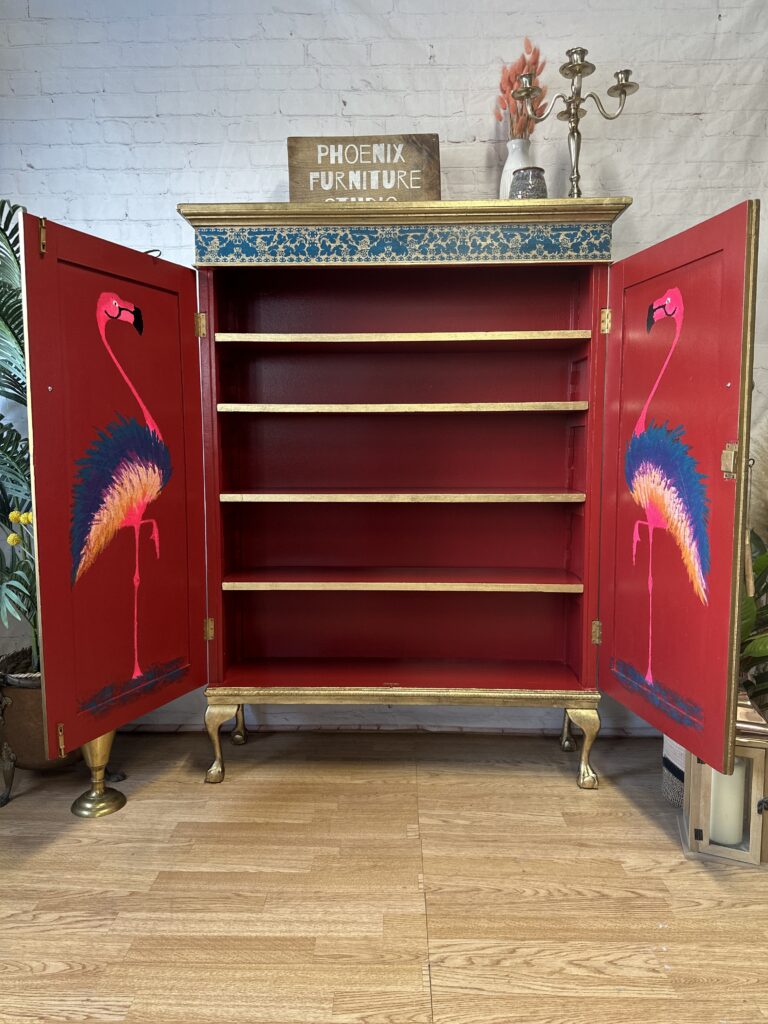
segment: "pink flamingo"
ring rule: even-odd
[[[657,322],[669,319],[675,324],[672,345],[635,425],[625,456],[625,476],[633,499],[646,513],[634,524],[632,556],[635,565],[641,526],[648,530],[648,594],[649,610],[647,683],[653,683],[652,657],[653,563],[653,536],[656,529],[671,532],[679,549],[692,585],[702,603],[707,604],[707,581],[710,565],[708,530],[708,502],[704,479],[684,442],[682,426],[670,430],[666,425],[646,424],[649,407],[680,339],[684,318],[683,299],[679,288],[671,288],[649,306],[647,318],[647,332]]]
[[[145,518],[146,507],[158,497],[171,476],[170,455],[157,425],[107,341],[106,330],[108,323],[131,322],[140,336],[143,330],[142,313],[135,305],[110,292],[99,295],[96,308],[96,320],[103,345],[137,402],[144,420],[143,425],[134,418],[128,419],[122,416],[102,430],[77,465],[78,469],[74,487],[71,531],[72,579],[73,586],[108,546],[121,528],[131,528],[134,534],[134,610],[133,633],[134,659],[133,680],[143,676],[138,654],[138,602],[140,583],[140,534],[142,526],[150,525],[156,558],[160,553],[159,531],[156,519]]]

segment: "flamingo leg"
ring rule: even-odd
[[[632,552],[632,563],[634,567],[636,563],[636,552],[640,537],[640,527],[644,526],[648,527],[648,522],[644,519],[640,519],[635,522],[633,531]]]
[[[652,566],[653,544],[653,535],[654,527],[648,523],[649,545],[648,572],[649,619],[648,630],[648,665],[646,675],[646,679],[649,683],[653,683],[652,662],[653,592],[653,577]]]
[[[142,674],[138,659],[138,597],[140,582],[139,553],[139,545],[141,522],[139,521],[133,525],[135,540],[135,567],[133,579],[134,591],[134,619],[133,628],[134,650],[134,662],[133,679],[139,678]]]
[[[160,554],[160,545],[158,524],[156,519],[143,519],[140,524],[140,526],[147,524],[151,524],[152,528],[151,533],[151,538],[155,548],[156,558],[159,558]]]

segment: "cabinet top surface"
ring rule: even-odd
[[[613,223],[633,201],[628,196],[580,199],[495,200],[437,201],[402,203],[371,202],[347,203],[222,203],[178,204],[178,212],[195,228],[212,226],[223,227],[295,226],[304,225],[451,224],[514,223]]]

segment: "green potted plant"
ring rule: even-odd
[[[741,639],[740,666],[741,682],[753,707],[768,722],[768,548],[765,543],[755,532],[751,530],[750,541],[754,587],[754,596],[745,595],[742,602],[741,617]]]
[[[47,758],[41,694],[37,613],[37,602],[30,473],[29,443],[16,426],[0,413],[0,542],[2,549],[0,560],[0,621],[6,630],[14,620],[26,622],[29,628],[29,646],[0,658],[0,752],[5,788],[0,795],[0,807],[9,802],[15,767],[34,769],[64,766],[78,759],[79,751],[64,758]],[[27,394],[18,220],[20,208],[0,199],[0,400],[20,406],[26,415]]]

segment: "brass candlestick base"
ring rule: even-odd
[[[125,805],[127,798],[122,792],[105,786],[105,774],[108,760],[115,733],[114,730],[83,745],[82,750],[84,758],[91,771],[91,788],[75,800],[71,808],[73,815],[85,818],[98,818],[118,811]]]

